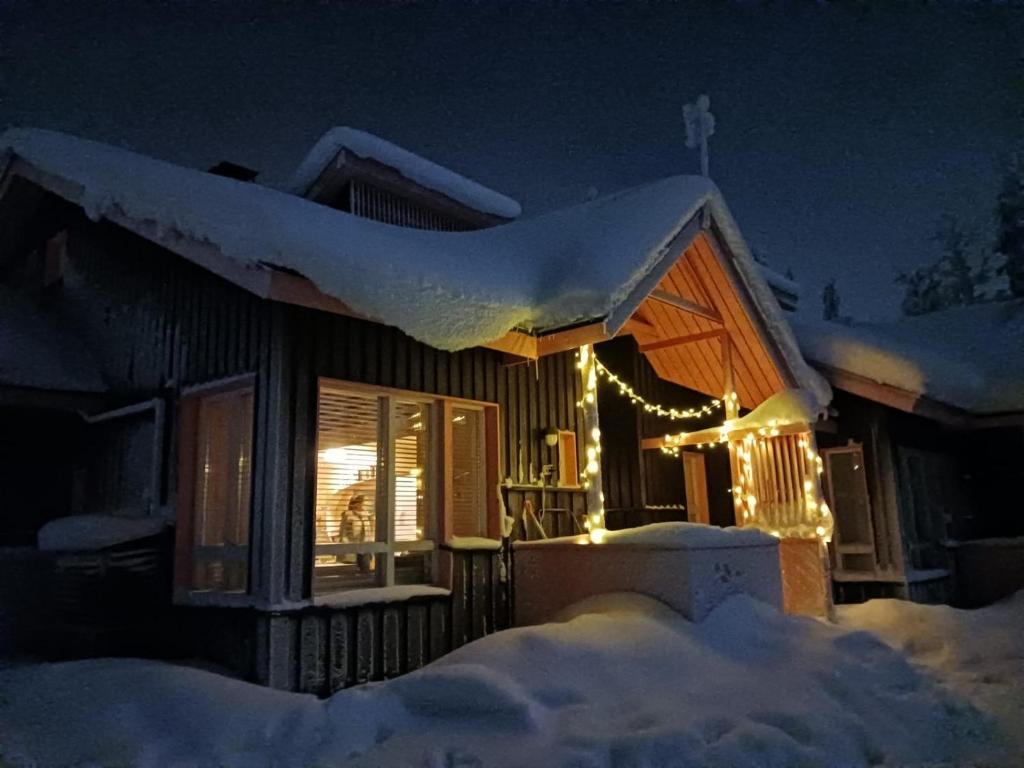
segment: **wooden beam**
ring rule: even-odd
[[[655,289],[649,294],[649,298],[671,307],[703,318],[720,324],[724,321],[717,310],[703,306],[684,298],[660,289]]]
[[[683,345],[705,340],[714,339],[728,333],[725,329],[717,329],[715,330],[664,339],[655,342],[639,345],[640,352],[648,352],[671,347]]]
[[[813,431],[813,426],[801,423],[780,426],[776,428],[777,434],[772,436],[809,433]],[[700,430],[689,435],[684,436],[681,441],[673,445],[688,446],[713,443],[718,439],[710,440],[706,437],[696,437],[708,430]],[[642,450],[648,450],[660,449],[665,443],[664,436],[646,438],[642,439]],[[729,433],[730,443],[740,440],[749,434],[756,434],[760,428],[737,429]]]
[[[537,340],[537,352],[540,357],[572,349],[576,349],[587,344],[592,344],[612,338],[606,331],[603,322],[597,322],[545,335],[539,336]]]

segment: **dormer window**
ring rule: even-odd
[[[437,231],[462,231],[480,229],[507,222],[517,217],[521,211],[519,204],[503,195],[375,136],[348,128],[338,128],[330,130],[318,141],[298,170],[291,185],[291,191],[321,204],[356,215],[396,226]]]

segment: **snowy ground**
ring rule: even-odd
[[[561,766],[1024,765],[1024,711],[1024,592],[1015,601],[973,612],[884,601],[839,610],[840,627],[783,616],[743,596],[730,599],[700,624],[691,623],[644,597],[606,596],[578,606],[567,622],[504,632],[465,647],[425,669],[396,680],[341,692],[328,700],[271,691],[195,669],[144,661],[102,660],[0,669],[0,765],[201,766]]]

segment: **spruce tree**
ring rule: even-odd
[[[841,300],[835,284],[835,278],[832,278],[826,285],[822,293],[823,311],[823,319],[827,321],[833,321],[838,319],[840,315],[840,306]]]
[[[1003,177],[996,208],[997,230],[996,250],[1004,260],[998,271],[1007,276],[1010,292],[1015,297],[1024,297],[1024,150],[1018,150],[1013,154]]]

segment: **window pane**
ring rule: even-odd
[[[394,491],[395,541],[420,541],[430,537],[429,524],[429,493],[430,407],[422,403],[399,401],[395,401],[393,414],[394,462]]]
[[[375,586],[375,558],[369,553],[330,551],[331,545],[373,542],[377,539],[375,509],[378,448],[379,397],[348,392],[324,386],[320,390],[317,444],[317,478],[315,499],[316,543],[314,592],[346,586]]]
[[[486,534],[486,461],[484,412],[479,409],[459,408],[452,408],[452,441],[453,534],[459,536],[481,536]]]
[[[859,451],[844,451],[827,454],[832,492],[832,510],[839,529],[839,539],[844,544],[860,544],[873,545],[870,516],[870,506],[864,474],[863,459]]]
[[[193,505],[194,524],[193,557],[193,588],[224,591],[245,591],[247,587],[249,526],[251,485],[252,418],[253,398],[251,390],[202,397],[199,401],[197,415],[196,470]]]

